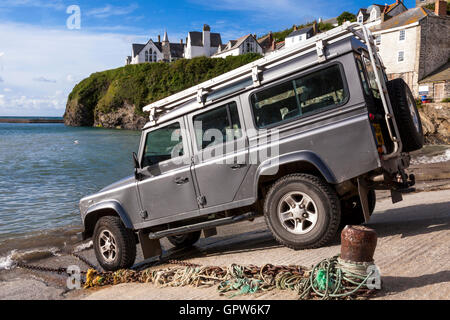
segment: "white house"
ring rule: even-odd
[[[397,0],[395,3],[388,5],[387,4],[383,5],[374,4],[368,7],[367,9],[363,8],[360,9],[357,14],[357,22],[365,24],[368,27],[372,27],[378,25],[383,22],[388,20],[393,17],[399,14],[408,10],[401,0]]]
[[[183,58],[184,49],[184,45],[182,42],[178,43],[170,43],[168,37],[167,32],[165,32],[163,42],[158,35],[158,42],[154,42],[151,38],[146,44],[132,44],[132,55],[126,58],[126,64],[132,64],[147,63],[163,61],[169,62],[174,61],[178,59]]]
[[[449,61],[450,57],[449,35],[450,33],[450,19],[446,13],[446,1],[436,1],[437,4],[435,12],[424,8],[418,7],[408,10],[398,15],[371,28],[372,33],[377,38],[376,43],[379,49],[379,53],[384,63],[389,80],[400,77],[407,82],[416,98],[419,94],[419,82],[435,72]]]
[[[236,56],[241,55],[247,53],[258,53],[262,55],[264,51],[261,45],[257,40],[255,36],[249,34],[236,40],[230,40],[225,46],[220,46],[216,54],[213,55],[214,58],[224,58],[228,56]]]
[[[190,59],[195,57],[202,56],[210,57],[216,53],[222,44],[221,35],[218,33],[211,33],[210,26],[205,24],[203,28],[202,32],[197,32],[193,31],[188,33],[187,41],[184,53],[184,58]]]
[[[285,48],[288,48],[293,46],[299,43],[303,42],[317,34],[317,25],[315,22],[314,25],[306,27],[301,29],[297,29],[297,26],[294,26],[294,31],[287,36],[285,40]]]

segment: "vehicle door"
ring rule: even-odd
[[[146,131],[141,143],[143,143],[140,156],[142,169],[140,171],[141,177],[138,183],[138,188],[143,208],[147,212],[149,220],[165,219],[182,214],[198,213],[198,206],[191,168],[191,158],[189,151],[184,121],[183,119],[179,119]]]
[[[248,142],[245,134],[239,96],[213,105],[204,110],[191,114],[187,117],[193,142],[194,170],[198,185],[201,208],[211,208],[232,202],[248,170]]]

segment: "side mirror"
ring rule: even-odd
[[[140,166],[139,161],[135,152],[133,152],[134,171],[135,179],[137,180],[141,180],[141,173],[139,172]]]
[[[140,167],[139,161],[137,157],[137,154],[134,152],[132,153],[133,157],[134,167],[135,169],[139,169]]]

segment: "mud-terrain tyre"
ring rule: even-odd
[[[350,199],[341,202],[342,215],[341,220],[341,227],[345,227],[347,225],[362,225],[365,221],[360,199],[358,194],[357,196],[353,197]],[[370,190],[368,194],[368,198],[369,210],[371,216],[375,210],[376,202],[376,194],[374,190]]]
[[[410,152],[418,150],[422,148],[424,143],[424,138],[422,124],[415,100],[409,87],[403,79],[399,78],[387,82],[387,86],[394,115],[395,116],[401,139],[403,144],[403,152]]]
[[[176,236],[172,236],[168,237],[169,242],[177,248],[181,249],[182,248],[188,248],[192,246],[200,239],[201,235],[201,231],[198,231],[190,233]]]
[[[105,271],[113,271],[130,268],[134,263],[136,256],[136,240],[134,232],[126,228],[119,217],[113,216],[106,216],[99,219],[95,227],[93,241],[95,254],[98,261]]]
[[[275,182],[267,194],[265,199],[264,208],[265,219],[268,227],[277,241],[283,245],[295,250],[313,248],[317,248],[325,245],[334,238],[338,230],[340,223],[341,213],[340,202],[335,191],[327,182],[320,178],[312,175],[304,174],[292,174],[284,177]]]

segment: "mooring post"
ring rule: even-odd
[[[377,235],[374,230],[364,226],[346,226],[343,230],[341,234],[341,253],[340,258],[344,261],[350,262],[365,263],[373,263],[374,261],[373,257],[374,255],[377,243]]]

